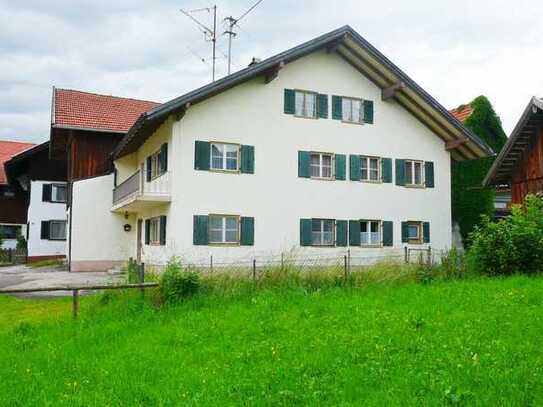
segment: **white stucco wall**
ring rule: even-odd
[[[263,78],[258,78],[190,107],[180,122],[171,118],[137,153],[139,163],[165,140],[169,142],[169,173],[172,199],[170,205],[137,214],[142,218],[164,214],[168,216],[167,243],[165,247],[144,247],[144,260],[148,263],[163,263],[174,254],[187,261],[208,261],[210,254],[217,261],[243,259],[295,250],[302,255],[318,256],[345,253],[347,248],[299,247],[299,222],[300,218],[377,219],[394,221],[394,247],[375,249],[350,247],[352,257],[365,256],[401,255],[404,245],[401,241],[401,221],[416,220],[431,222],[431,248],[448,249],[451,244],[450,154],[445,150],[443,141],[397,103],[381,101],[381,90],[337,55],[318,52],[288,64],[270,84],[264,84]],[[435,169],[435,188],[412,189],[389,184],[374,184],[349,181],[323,181],[298,178],[298,150],[353,154],[433,161]],[[193,246],[193,214],[204,215],[218,213],[255,217],[255,246],[226,247]],[[229,174],[194,170],[194,144],[196,140],[219,141],[253,145],[255,149],[255,174]],[[310,90],[329,95],[329,118],[316,120],[298,118],[283,113],[284,88]],[[374,100],[374,125],[346,124],[331,118],[331,94],[358,97]]]
[[[111,213],[113,182],[113,174],[77,181],[73,185],[71,239],[71,271],[99,271],[106,270],[125,261],[130,257],[134,255],[135,247],[136,226],[134,220],[134,216],[129,216],[127,220],[123,214]],[[126,223],[132,226],[131,232],[126,232],[123,227]]]
[[[65,255],[66,249],[66,241],[52,240],[41,240],[41,222],[52,220],[67,220],[66,211],[66,203],[47,202],[43,202],[42,197],[43,184],[56,184],[65,185],[65,182],[37,181],[30,181],[30,197],[28,211],[28,257],[53,256],[61,256]]]

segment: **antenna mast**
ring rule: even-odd
[[[216,28],[217,18],[217,6],[215,5],[212,7],[189,10],[188,11],[181,9],[180,11],[194,22],[196,23],[199,28],[204,34],[204,38],[212,42],[212,81],[215,81],[216,65],[216,52],[217,32]],[[213,12],[213,28],[210,28],[192,16],[192,13],[199,12],[202,11]]]

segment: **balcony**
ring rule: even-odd
[[[113,191],[113,199],[112,212],[121,212],[136,213],[142,210],[168,204],[171,200],[170,185],[170,174],[167,172],[147,183],[142,176],[140,171],[138,171],[116,187]]]

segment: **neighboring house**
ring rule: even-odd
[[[486,186],[497,186],[506,185],[510,186],[512,193],[512,204],[521,204],[528,193],[539,194],[543,192],[543,98],[532,97],[507,142],[502,149],[482,184]]]
[[[217,262],[245,260],[258,255],[269,255],[292,250],[308,256],[336,256],[350,248],[352,259],[369,259],[402,253],[404,247],[446,249],[451,247],[450,161],[482,158],[493,152],[434,99],[348,25],[251,66],[141,114],[114,152],[116,174],[74,183],[74,207],[94,214],[92,207],[107,212],[107,217],[78,216],[73,223],[72,270],[101,269],[133,257],[150,264],[163,264],[172,256],[178,256],[185,262],[209,261],[210,254]]]
[[[72,245],[70,231],[75,220],[89,222],[89,232],[101,227],[101,222],[104,216],[101,206],[95,207],[86,207],[82,213],[72,209],[74,205],[78,207],[88,201],[84,194],[80,196],[73,193],[75,182],[92,183],[93,178],[113,173],[111,153],[141,113],[158,105],[158,103],[127,98],[117,97],[66,89],[53,88],[49,155],[52,160],[62,160],[66,162],[67,204],[68,229],[67,256],[70,257]],[[91,247],[100,243],[91,239],[83,241]],[[90,197],[94,196],[95,191],[89,190]]]
[[[29,194],[27,210],[27,223],[26,236],[29,262],[66,257],[66,203],[67,199],[66,172],[66,162],[61,160],[49,160],[49,142],[45,142],[16,155],[4,164],[10,185],[17,185]]]
[[[16,185],[9,185],[7,179],[4,169],[4,163],[17,154],[32,147],[34,144],[9,141],[0,141],[0,240],[2,240],[2,244],[0,248],[9,249],[15,248],[17,244],[17,237],[21,235],[25,236],[27,219],[26,209],[28,204],[28,195],[23,189]]]

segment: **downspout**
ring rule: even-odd
[[[71,272],[72,270],[71,264],[72,262],[72,257],[71,259],[72,251],[72,233],[73,227],[72,229],[73,221],[73,185],[74,185],[73,181],[70,181],[70,198],[69,219],[69,231],[68,252],[68,271]]]

